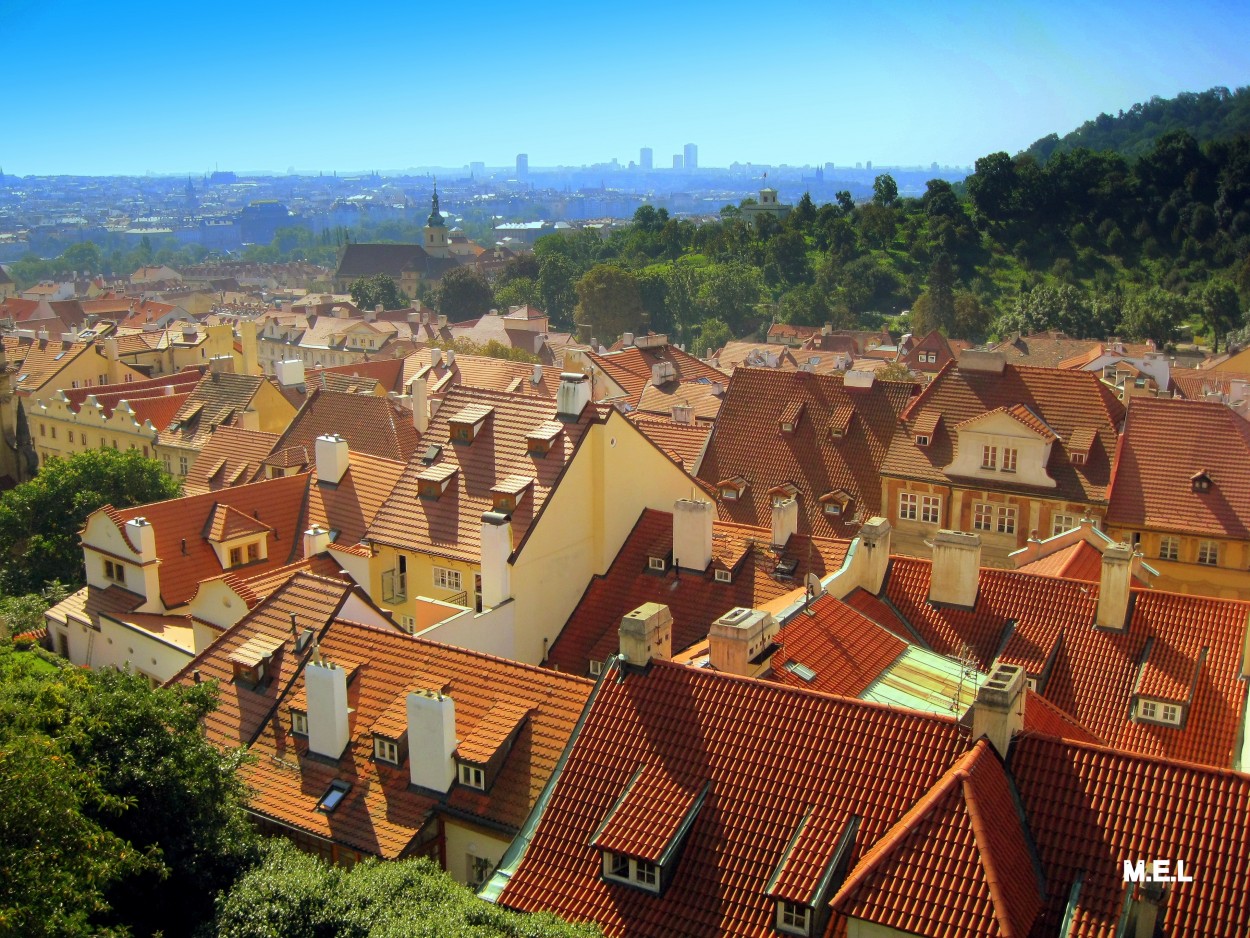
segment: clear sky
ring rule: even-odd
[[[725,166],[732,162],[906,165],[966,165],[995,150],[1018,151],[1049,132],[1066,133],[1102,111],[1112,113],[1155,96],[1250,84],[1250,3],[1100,0],[1037,2],[756,2],[691,0],[592,2],[302,2],[218,0],[206,4],[37,0],[0,0],[0,30],[8,64],[0,78],[0,168],[11,174],[131,174],[212,170],[392,170],[418,166],[507,165],[526,151],[532,166],[638,160],[639,146],[652,146],[660,168],[689,141],[698,144],[701,166]]]

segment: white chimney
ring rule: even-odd
[[[157,559],[155,535],[153,526],[145,518],[140,516],[132,519],[126,523],[125,531],[128,538],[136,550],[142,562],[146,563]]]
[[[286,360],[275,363],[275,374],[281,387],[293,387],[303,385],[305,381],[304,361],[300,360]]]
[[[453,367],[455,363],[455,350],[450,348],[445,351],[446,364],[449,369]]]
[[[871,371],[855,370],[849,370],[844,373],[844,387],[849,388],[871,388],[875,380],[875,373]]]
[[[413,425],[419,434],[424,434],[428,426],[429,417],[428,402],[428,382],[425,375],[418,375],[410,380],[409,385],[413,417]]]
[[[335,484],[340,482],[350,466],[349,443],[338,434],[318,436],[315,442],[315,453],[318,483]]]
[[[451,697],[435,691],[416,691],[407,695],[407,710],[410,780],[413,785],[444,793],[450,789],[456,778],[455,750],[458,744],[455,723],[455,705]]]
[[[1129,545],[1121,543],[1105,547],[1102,556],[1099,592],[1096,614],[1096,626],[1103,628],[1122,631],[1128,627],[1134,551]]]
[[[891,526],[885,517],[871,517],[861,528],[857,536],[855,561],[861,566],[857,585],[873,595],[878,595],[882,589],[889,560],[891,541]]]
[[[929,602],[970,609],[974,607],[978,593],[981,545],[980,537],[976,534],[947,530],[939,530],[933,540],[933,555],[929,596]]]
[[[630,332],[624,332],[622,335],[622,345],[626,348],[633,346],[635,341],[634,333]]]
[[[774,500],[771,511],[771,523],[772,539],[771,543],[774,548],[783,548],[793,534],[798,532],[799,512],[797,499],[792,497],[781,500]]]
[[[432,346],[429,350],[430,368],[436,368],[441,364],[442,358],[442,351],[438,348]]]
[[[441,314],[437,316],[437,327],[441,330],[447,327],[448,323],[448,317]]]
[[[693,407],[686,403],[673,404],[672,411],[672,418],[675,423],[686,425],[693,425]]]
[[[690,499],[680,499],[675,502],[673,514],[673,564],[680,568],[704,572],[712,560],[712,545],[714,506],[709,502]]]
[[[223,373],[232,374],[235,370],[235,366],[233,358],[229,355],[220,355],[209,358],[209,371],[216,373]]]
[[[753,677],[763,673],[770,665],[770,658],[761,656],[771,643],[778,627],[775,618],[767,612],[737,606],[712,623],[709,632],[709,664],[715,669],[722,672]]]
[[[561,381],[557,396],[557,415],[569,419],[577,419],[590,401],[591,391],[590,381],[585,374],[565,372],[561,374]]]
[[[313,753],[336,760],[340,758],[350,739],[349,714],[347,695],[347,675],[345,670],[330,661],[310,662],[304,670],[307,707],[309,749]]]
[[[618,631],[620,653],[630,664],[644,666],[654,659],[666,660],[671,658],[671,639],[673,618],[668,605],[653,602],[644,604],[622,618]]]
[[[512,526],[508,515],[494,512],[485,512],[481,518],[481,591],[483,607],[493,608],[511,598],[509,558],[513,548]]]
[[[327,550],[330,543],[330,531],[315,523],[311,528],[305,531],[303,537],[303,558],[310,558]]]
[[[534,364],[531,379],[531,384],[536,387],[541,384],[544,372],[542,364]]]
[[[973,725],[971,736],[975,740],[985,736],[1005,760],[1012,737],[1023,730],[1026,682],[1024,670],[1017,665],[997,664],[987,681],[977,692],[972,709]]]

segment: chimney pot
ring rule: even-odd
[[[671,638],[673,617],[667,605],[656,603],[645,603],[622,618],[618,631],[620,653],[630,665],[644,666],[654,659],[665,660],[671,658]]]
[[[985,736],[1005,760],[1012,737],[1022,731],[1025,705],[1024,696],[1027,687],[1023,669],[1015,665],[999,664],[994,668],[985,684],[978,690],[972,707],[973,725],[972,735],[974,739]]]

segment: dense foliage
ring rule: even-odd
[[[521,915],[484,902],[454,882],[427,859],[384,862],[369,860],[350,869],[329,866],[281,840],[268,844],[264,861],[241,879],[219,903],[217,938],[442,938],[453,935],[465,938],[590,938],[601,933],[594,927],[568,925],[550,915]]]
[[[88,515],[106,504],[121,508],[177,497],[180,485],[154,460],[145,458],[136,452],[96,449],[61,459],[49,459],[34,478],[0,495],[0,591],[13,595],[41,592],[54,580],[74,587],[84,581],[82,550],[78,534]]]
[[[385,310],[394,310],[407,308],[411,301],[399,288],[393,279],[385,274],[378,274],[368,278],[359,278],[350,284],[349,291],[353,304],[360,310],[375,310],[379,305]]]
[[[129,673],[38,668],[7,645],[0,645],[0,845],[0,933],[18,935],[187,934],[212,916],[214,897],[256,860],[257,841],[241,810],[246,792],[236,769],[242,757],[238,752],[222,753],[207,741],[200,727],[201,718],[215,706],[215,687],[207,683],[186,689],[151,689],[145,680]]]

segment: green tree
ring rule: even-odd
[[[1213,353],[1218,353],[1220,336],[1230,331],[1240,324],[1242,316],[1237,291],[1232,282],[1222,277],[1214,277],[1206,284],[1201,295],[1201,306],[1203,322],[1211,333],[1213,342]]]
[[[849,215],[853,213],[855,209],[855,203],[849,191],[845,190],[840,190],[835,193],[835,199],[839,207],[845,215]]]
[[[102,253],[97,245],[92,242],[84,242],[65,249],[59,260],[59,266],[66,271],[77,271],[81,273],[99,273],[103,265]]]
[[[489,284],[481,273],[469,267],[455,267],[442,277],[437,290],[436,308],[452,322],[474,319],[487,314],[492,307],[494,294]]]
[[[312,938],[442,938],[449,935],[470,938],[590,938],[601,933],[593,926],[568,924],[547,913],[531,914],[517,913],[479,899],[424,858],[387,862],[369,860],[350,869],[330,866],[282,841],[274,840],[267,846],[264,860],[219,901],[216,922],[216,938],[286,938],[291,935]]]
[[[145,458],[135,451],[100,449],[77,454],[65,459],[50,459],[33,479],[0,495],[0,590],[11,596],[38,592],[55,580],[75,587],[84,581],[83,558],[78,533],[88,514],[106,505],[122,508],[177,497],[180,485],[154,460]]]
[[[1018,179],[1015,162],[1006,152],[997,152],[976,160],[973,174],[966,182],[968,193],[973,205],[979,214],[990,221],[1003,221],[1011,217],[1018,204]]]
[[[645,320],[638,280],[632,272],[612,264],[597,264],[579,279],[575,286],[577,301],[575,315],[578,324],[589,330],[590,335],[605,345],[612,344],[624,331],[637,331]]]
[[[353,304],[360,310],[373,310],[379,305],[388,310],[407,308],[411,302],[410,298],[400,290],[393,279],[385,274],[377,274],[368,278],[359,278],[351,283],[349,289]]]
[[[740,335],[749,332],[759,318],[757,308],[763,296],[763,289],[759,269],[741,263],[717,264],[708,271],[698,289],[697,302],[705,320],[716,319],[725,323],[733,334]]]
[[[694,337],[691,343],[691,353],[698,357],[705,357],[722,348],[733,336],[727,324],[717,318],[709,318],[701,322],[694,330]]]
[[[812,273],[807,254],[807,244],[804,235],[794,228],[788,228],[770,239],[765,249],[765,260],[764,267],[765,279],[771,283],[789,287],[804,283],[810,282]]]
[[[892,207],[898,200],[898,190],[896,182],[890,174],[881,174],[874,179],[873,188],[873,204],[885,207]]]
[[[1160,350],[1176,340],[1180,325],[1196,312],[1195,304],[1183,297],[1161,288],[1151,288],[1128,296],[1124,304],[1120,330],[1125,337],[1139,340],[1152,339]]]
[[[501,311],[505,311],[511,307],[528,305],[541,308],[538,284],[534,281],[525,277],[518,277],[507,282],[499,284],[495,291],[494,298],[494,306]]]
[[[552,321],[567,328],[572,326],[574,310],[577,300],[574,286],[578,276],[578,269],[574,262],[565,255],[554,253],[542,258],[539,277],[537,281],[539,304],[548,315]]]

